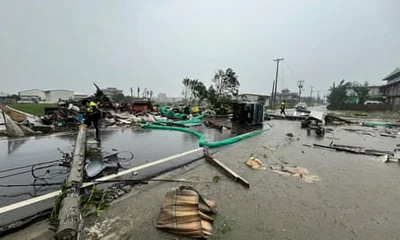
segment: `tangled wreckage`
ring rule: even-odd
[[[102,91],[95,83],[96,91],[93,95],[79,101],[71,100],[61,100],[58,102],[57,107],[45,108],[45,112],[44,116],[39,117],[27,114],[25,120],[21,122],[17,122],[11,119],[4,110],[0,111],[0,133],[9,137],[22,137],[26,135],[32,135],[46,133],[58,132],[77,129],[82,122],[84,113],[86,109],[85,103],[89,101],[93,101],[97,102],[101,109],[105,111],[105,112],[115,110],[116,106]],[[20,111],[7,107],[11,111],[19,112]]]

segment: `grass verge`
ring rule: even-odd
[[[45,112],[44,109],[46,108],[50,108],[58,106],[54,104],[43,104],[25,103],[21,103],[17,104],[13,104],[9,106],[17,110],[27,113],[37,116],[43,116]]]

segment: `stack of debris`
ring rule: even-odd
[[[10,137],[22,137],[26,135],[32,135],[36,133],[23,125],[19,125],[8,116],[4,111],[0,110],[0,116],[1,114],[0,121],[0,130],[3,135]]]

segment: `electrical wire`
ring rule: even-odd
[[[0,184],[0,187],[27,187],[34,186],[32,187],[41,186],[49,186],[62,185],[63,183],[64,182],[60,182],[58,183],[51,183],[35,184],[37,183],[29,184],[12,184],[4,185]]]
[[[2,179],[15,176],[21,175],[27,173],[31,173],[31,170],[28,170],[24,171],[15,173],[2,176],[0,176],[0,179]]]
[[[60,161],[61,160],[52,160],[54,161],[50,161],[41,163],[37,163],[23,166],[13,168],[5,170],[1,170],[0,173],[8,172],[21,169],[31,167],[35,165],[50,163],[52,163]]]
[[[289,66],[287,62],[288,61],[284,61],[284,62],[291,73],[294,78],[297,79],[297,78],[294,74],[292,70]]]

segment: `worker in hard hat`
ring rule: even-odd
[[[281,109],[280,114],[283,115],[281,114],[286,115],[285,111],[286,107],[286,101],[282,101],[280,107],[280,111]]]
[[[89,127],[93,124],[94,127],[96,132],[96,141],[100,141],[99,130],[99,123],[101,116],[101,112],[96,102],[92,101],[88,101],[90,102],[86,102],[86,106],[87,106],[85,118],[84,123],[85,124]]]

